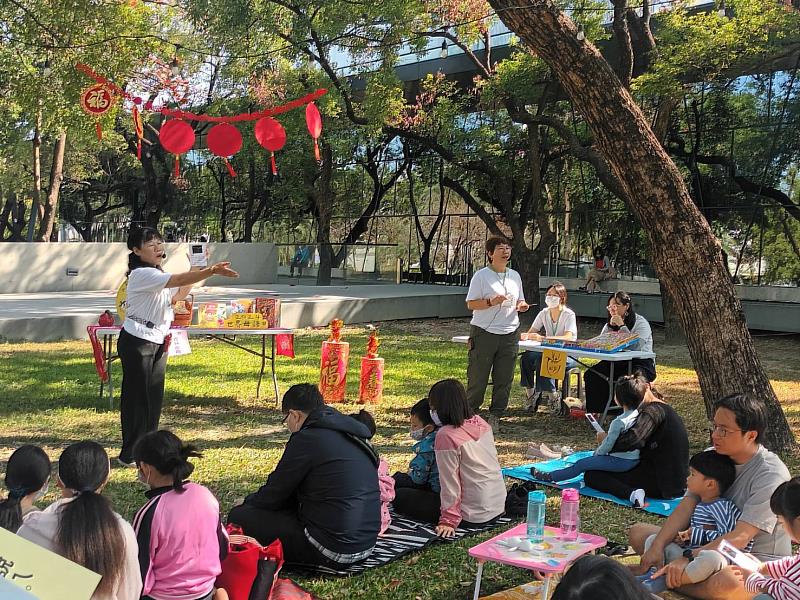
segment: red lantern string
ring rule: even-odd
[[[284,113],[314,101],[327,93],[327,89],[317,89],[316,91],[291,101],[286,104],[253,113],[244,113],[232,116],[211,116],[163,107],[158,111],[163,115],[193,121],[228,123],[232,122],[257,120],[261,118]],[[106,85],[116,95],[121,96],[130,101],[134,102],[135,98],[117,85],[97,73],[90,67],[82,63],[76,63],[75,68],[97,82]]]
[[[95,123],[96,134],[99,141],[102,141],[102,130],[101,126],[99,122]]]
[[[284,113],[304,105],[308,104],[328,93],[326,89],[318,89],[316,91],[291,101],[283,105],[252,113],[246,113],[230,116],[211,116],[202,114],[198,114],[180,110],[165,108],[161,108],[159,112],[163,115],[188,120],[204,122],[233,123],[231,122],[250,121],[257,120],[262,118]]]

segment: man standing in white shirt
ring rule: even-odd
[[[519,338],[519,321],[518,312],[526,312],[529,307],[525,300],[521,278],[517,272],[507,267],[512,251],[510,241],[501,237],[490,237],[484,244],[491,264],[476,272],[472,278],[466,299],[468,309],[473,311],[470,332],[467,377],[467,397],[471,407],[477,411],[483,403],[490,374],[493,382],[492,399],[487,420],[495,432],[499,432],[499,420],[507,407],[515,369]]]

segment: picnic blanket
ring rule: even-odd
[[[399,515],[390,507],[392,521],[384,535],[379,537],[374,550],[368,558],[341,570],[333,569],[327,567],[285,564],[284,568],[292,571],[339,576],[357,575],[371,568],[382,566],[413,552],[421,550],[432,544],[439,543],[447,543],[508,525],[516,520],[502,516],[486,524],[478,526],[458,527],[455,532],[455,537],[447,540],[438,537],[435,532],[435,524],[421,522]]]
[[[531,481],[559,489],[568,488],[577,488],[580,494],[584,496],[606,500],[624,506],[632,506],[628,499],[622,499],[607,493],[599,491],[584,484],[583,475],[564,482],[556,483],[540,481],[534,478],[530,470],[534,466],[541,471],[550,472],[565,467],[591,455],[593,451],[581,451],[559,459],[552,459],[544,462],[532,463],[515,467],[505,468],[501,471],[506,476],[526,481]],[[667,500],[660,499],[646,498],[644,510],[650,513],[668,517],[676,507],[682,498],[679,497]]]

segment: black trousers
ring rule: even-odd
[[[398,472],[393,475],[395,482],[395,498],[392,503],[397,513],[419,521],[438,523],[440,515],[440,496],[438,492],[433,492],[428,485],[415,484],[407,473]]]
[[[594,413],[602,413],[608,400],[609,390],[609,383],[601,375],[608,377],[610,373],[611,362],[601,361],[584,373],[584,381],[586,397],[586,411]],[[629,373],[639,371],[650,381],[654,381],[656,377],[655,364],[652,359],[634,359],[630,361],[620,361],[614,363],[614,378],[617,379]]]
[[[158,344],[133,336],[123,329],[120,334],[117,347],[123,373],[121,388],[121,413],[122,447],[119,458],[125,462],[133,462],[133,448],[140,437],[147,433],[158,429],[163,402],[167,355],[162,344]]]
[[[243,504],[230,509],[227,522],[239,525],[242,529],[245,535],[256,538],[264,546],[268,545],[278,538],[281,542],[284,555],[284,559],[287,564],[298,566],[324,566],[332,568],[341,568],[347,565],[342,565],[330,560],[319,552],[308,540],[304,532],[304,526],[299,520],[296,511],[290,509],[284,510],[269,510]]]
[[[588,471],[584,473],[584,482],[589,486],[603,492],[609,493],[624,500],[629,499],[633,491],[640,488],[645,490],[645,494],[649,497],[658,498],[662,497],[658,479],[658,471],[649,466],[640,465],[629,471],[617,473],[605,471]]]

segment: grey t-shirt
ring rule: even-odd
[[[761,530],[755,537],[751,553],[762,561],[771,561],[791,554],[791,545],[790,540],[783,526],[778,525],[777,518],[770,508],[770,499],[775,489],[782,483],[789,480],[791,476],[786,466],[777,455],[762,446],[747,463],[736,465],[736,480],[723,496],[729,499],[743,512],[739,520],[749,524]]]

